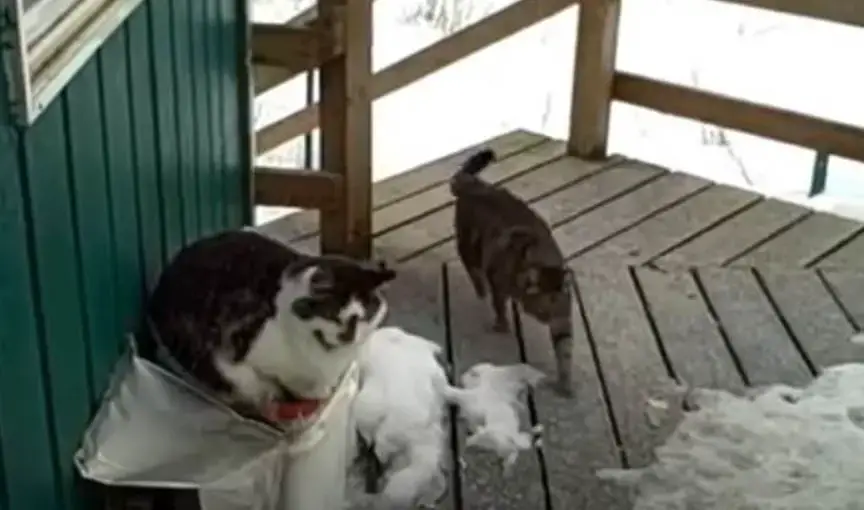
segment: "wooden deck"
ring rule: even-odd
[[[596,164],[565,157],[563,143],[519,131],[482,144],[496,148],[502,160],[482,174],[524,198],[550,222],[575,271],[579,298],[574,313],[576,398],[564,399],[543,386],[535,392],[531,403],[532,419],[545,425],[544,447],[534,455],[524,454],[514,474],[506,480],[488,456],[463,452],[468,468],[457,473],[442,509],[629,509],[625,493],[598,481],[593,472],[601,467],[643,466],[680,416],[683,393],[677,382],[739,391],[769,383],[805,384],[823,366],[864,358],[864,348],[848,341],[864,324],[864,226],[858,223],[620,157]],[[395,324],[451,346],[459,372],[481,360],[507,364],[524,359],[555,377],[551,345],[544,330],[528,318],[523,319],[524,339],[488,333],[489,307],[477,299],[454,253],[452,207],[447,180],[470,149],[380,183],[374,189],[375,251],[381,256],[401,262],[400,275],[389,290]],[[268,233],[312,252],[317,246],[315,214],[304,213],[261,227]],[[648,399],[667,400],[670,412],[658,414]]]

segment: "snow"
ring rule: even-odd
[[[864,495],[864,483],[859,475],[864,469],[864,363],[832,366],[808,386],[800,389],[779,385],[769,387],[753,396],[741,397],[719,390],[694,390],[690,397],[698,410],[688,412],[666,443],[656,449],[657,461],[642,469],[604,469],[597,476],[629,486],[635,493],[634,510],[713,509],[789,510],[822,508],[839,509],[860,508]]]
[[[864,70],[839,57],[835,47],[864,47],[864,30],[709,0],[626,0],[623,7],[617,62],[618,69],[856,125],[864,118],[864,103],[857,98],[864,88]],[[379,180],[512,129],[527,129],[556,138],[565,138],[569,113],[577,7],[572,8],[377,101],[374,106],[374,180]],[[857,219],[864,219],[864,164],[832,156],[827,189],[822,196],[806,198],[815,157],[814,151],[621,104],[613,105],[610,150],[667,167]],[[374,64],[376,71],[441,39],[453,31],[511,4],[516,0],[376,0]],[[256,99],[258,128],[302,108],[305,103],[305,77],[301,77]],[[310,5],[312,0],[253,0],[253,17],[258,21],[279,22]],[[262,156],[262,160],[272,165],[295,166],[304,164],[302,138]],[[286,208],[263,208],[258,222],[286,213]],[[431,21],[414,15],[424,9]]]

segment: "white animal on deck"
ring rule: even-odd
[[[444,458],[446,435],[443,422],[447,403],[445,396],[450,390],[445,371],[436,359],[442,348],[433,342],[395,327],[385,327],[374,332],[364,347],[359,358],[361,387],[353,405],[358,434],[372,450],[380,463],[385,466],[384,485],[378,504],[388,508],[412,508],[416,505],[433,505],[446,490],[446,480],[442,468]]]
[[[529,431],[522,431],[519,411],[524,407],[521,398],[528,388],[536,386],[545,376],[542,372],[526,364],[498,366],[487,363],[478,363],[463,373],[461,378],[462,388],[450,388],[447,397],[454,404],[459,406],[460,414],[467,423],[470,434],[466,441],[466,447],[475,447],[494,452],[501,458],[505,474],[509,473],[520,452],[539,445],[542,426],[538,425]]]

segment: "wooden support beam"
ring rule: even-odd
[[[741,100],[717,94],[626,73],[617,73],[614,82],[614,98],[622,101],[676,116],[698,120],[796,145],[814,149],[818,151],[864,162],[864,129],[857,127]]]
[[[338,28],[331,28],[340,30],[345,52],[327,62],[320,68],[320,95],[321,159],[322,167],[341,176],[343,189],[334,208],[321,214],[321,253],[336,252],[362,258],[372,256],[372,174],[371,170],[372,150],[372,99],[371,92],[372,62],[372,0],[319,0],[318,8],[321,21],[328,24],[337,19],[343,20]]]
[[[338,204],[343,190],[343,180],[341,176],[330,172],[301,169],[290,169],[263,167],[257,167],[254,173],[254,195],[256,205],[264,205],[294,207],[298,207],[306,209],[329,210]]]
[[[266,66],[271,69],[278,68],[282,71],[278,74],[282,78],[289,79],[296,75],[319,67],[322,63],[339,55],[342,50],[338,37],[332,32],[315,28],[298,28],[292,26],[256,23],[252,25],[252,36],[251,49],[253,65]]]
[[[571,107],[570,127],[567,148],[569,154],[586,159],[604,159],[607,155],[608,135],[613,82],[615,67],[621,0],[582,0],[580,7],[574,69],[573,92]]]

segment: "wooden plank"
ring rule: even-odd
[[[669,433],[676,424],[681,403],[675,382],[670,376],[631,276],[626,266],[614,263],[610,264],[574,267],[576,286],[581,297],[589,339],[593,346],[611,403],[613,419],[619,434],[625,467],[638,467],[646,465],[653,460],[653,450]],[[669,413],[665,416],[652,415],[650,404],[651,399],[662,399],[669,403]]]
[[[708,265],[713,264],[722,265],[781,230],[801,220],[811,212],[799,206],[771,199],[767,199],[733,217],[672,251],[652,260],[659,265]]]
[[[663,176],[665,172],[655,167],[648,167],[625,163],[604,168],[603,171],[592,175],[556,192],[537,200],[533,200],[527,195],[523,196],[532,208],[554,228],[579,218],[605,206],[607,203]],[[455,248],[452,231],[448,233],[444,241],[432,249],[420,252],[414,251],[406,257],[417,257],[447,260]],[[591,163],[573,158],[567,158],[567,163],[577,168]],[[561,169],[569,175],[574,174],[574,170],[567,168]],[[402,230],[413,231],[412,225]],[[449,216],[452,229],[452,211]]]
[[[500,461],[496,456],[477,450],[465,448],[464,437],[460,437],[461,450],[466,466],[462,474],[463,486],[462,495],[467,508],[504,509],[544,508],[545,493],[542,489],[540,466],[537,455],[531,450],[521,452],[509,478],[502,475]],[[448,264],[451,332],[454,344],[455,372],[460,375],[476,363],[511,364],[521,362],[518,345],[513,335],[495,333],[490,330],[490,309],[488,304],[478,299],[470,285],[466,274],[460,264]],[[522,423],[528,423],[528,417],[526,412]],[[539,484],[542,490],[536,490]]]
[[[275,87],[285,83],[292,75],[290,71],[286,69],[278,67],[263,65],[252,65],[254,92],[256,96],[260,95]],[[283,24],[283,26],[302,27],[312,27],[321,26],[318,15],[318,6],[315,4],[302,11],[298,14]]]
[[[410,84],[474,53],[558,13],[576,3],[575,0],[521,0],[465,28],[379,71],[372,77],[370,95],[373,100]],[[313,104],[263,128],[257,132],[259,154],[265,153],[318,126],[319,104]]]
[[[141,222],[141,244],[144,269],[143,283],[148,290],[156,281],[161,271],[164,254],[162,230],[163,218],[162,190],[160,182],[154,108],[154,91],[150,63],[152,56],[148,39],[149,27],[149,7],[145,5],[130,17],[126,32],[128,43],[126,59],[129,66],[129,95],[131,103],[131,123],[134,149],[133,153],[136,175],[137,200],[139,205],[139,218]],[[163,208],[170,211],[171,205]]]
[[[197,239],[200,235],[198,175],[198,163],[195,144],[196,121],[194,111],[194,98],[192,89],[194,78],[193,68],[191,64],[190,23],[191,2],[171,3],[171,25],[174,54],[174,87],[176,104],[174,105],[178,119],[177,131],[180,181],[183,198],[183,211],[184,239],[187,244]]]
[[[633,228],[602,243],[575,258],[583,263],[590,263],[615,257],[632,264],[642,264],[693,238],[757,203],[762,198],[754,194],[737,188],[719,185],[712,186],[670,209],[639,224]]]
[[[767,293],[775,303],[781,315],[789,326],[811,369],[822,370],[834,364],[854,362],[864,358],[864,346],[854,344],[848,340],[855,330],[828,291],[815,271],[774,268],[763,268],[756,271],[765,286]]]
[[[459,166],[469,155],[478,150],[479,146],[472,145],[441,158],[375,183],[373,187],[373,195],[374,211],[420,193],[425,190],[447,183]],[[317,210],[295,214],[258,227],[269,234],[289,242],[305,239],[317,235],[319,226]],[[497,137],[479,145],[491,148],[498,154],[500,162],[522,151],[544,142],[546,138],[524,131],[514,131]]]
[[[225,160],[227,140],[223,129],[224,121],[223,89],[224,85],[218,73],[208,72],[208,92],[211,121],[209,128],[212,145],[211,156],[212,160],[211,199],[213,203],[213,224],[215,230],[220,230],[226,227],[228,223],[228,198],[224,184],[226,180]],[[221,40],[221,11],[220,2],[213,0],[206,2],[206,26],[208,53],[211,69],[217,68],[223,63],[223,44]]]
[[[858,127],[734,98],[720,94],[694,89],[632,74],[618,72],[614,81],[614,97],[619,100],[665,113],[729,128],[828,153],[864,162],[864,145],[860,142],[864,136],[864,129]]]
[[[343,50],[339,38],[338,26],[341,20],[334,20],[320,28],[258,23],[251,23],[251,54],[252,64],[259,64],[281,67],[287,71],[286,80],[298,74],[318,67],[327,61],[338,56]]]
[[[255,200],[256,205],[275,205],[306,208],[311,209],[329,209],[337,203],[343,190],[343,177],[335,173],[315,170],[283,169],[277,168],[257,167],[254,172]]]
[[[838,305],[843,310],[844,314],[857,331],[864,331],[864,272],[855,270],[831,269],[818,270],[823,283],[830,292]]]
[[[343,20],[339,27],[345,47],[344,53],[324,64],[320,69],[321,127],[321,156],[322,168],[341,175],[343,182],[343,191],[334,207],[321,216],[321,252],[343,252],[360,258],[371,255],[372,187],[372,114],[370,88],[372,58],[371,54],[372,36],[372,0],[320,0],[319,5],[320,18],[330,23],[339,17]]]
[[[605,204],[600,207],[559,226],[553,230],[566,257],[573,257],[636,225],[663,210],[685,199],[689,196],[711,185],[708,181],[683,174],[676,173],[665,175]],[[647,169],[644,164],[632,163],[635,168]]]
[[[44,379],[42,362],[45,344],[41,341],[38,306],[40,299],[35,272],[37,262],[33,250],[28,191],[21,148],[20,130],[8,121],[12,118],[9,101],[0,101],[0,169],[0,230],[3,234],[3,247],[0,251],[0,325],[0,491],[7,509],[16,510],[62,508],[65,504],[60,493],[61,487],[54,461],[57,457],[56,446],[52,441],[51,408],[48,392],[49,381]],[[8,97],[7,80],[0,80],[0,97]]]
[[[445,243],[453,239],[453,208],[449,207],[435,212],[401,228],[387,232],[375,239],[375,251],[397,260],[406,260],[422,254],[426,250]],[[596,162],[586,162],[568,158],[546,166],[505,183],[505,187],[518,197],[530,203],[545,195],[557,190],[565,190],[569,183],[575,183],[587,178],[590,184],[590,176],[605,168],[603,164]],[[554,199],[559,210],[570,212],[573,203],[567,203]],[[596,192],[595,188],[588,186],[590,190]]]
[[[863,229],[860,223],[831,214],[816,212],[776,236],[759,245],[747,253],[728,262],[733,265],[757,265],[761,266],[779,264],[801,266],[808,266],[838,245]]]
[[[153,76],[152,99],[155,104],[154,110],[158,169],[161,192],[161,200],[163,243],[163,259],[168,260],[185,242],[184,224],[183,222],[184,196],[181,190],[179,144],[174,73],[174,49],[171,33],[171,4],[166,0],[160,0],[147,3],[144,7],[148,11],[149,21],[148,43],[152,50],[150,61]]]
[[[721,1],[748,7],[753,7],[777,12],[846,24],[859,27],[864,27],[864,13],[857,4],[841,0],[829,0],[817,2],[812,2],[808,0],[721,0]]]
[[[740,361],[747,384],[754,386],[778,383],[802,385],[810,381],[811,373],[760,286],[753,272],[748,269],[703,268],[698,270],[699,278],[711,307],[735,354]]]
[[[618,38],[618,29],[621,6],[621,0],[582,0],[580,4],[576,47],[568,145],[568,151],[571,155],[593,159],[606,157]]]
[[[547,328],[527,315],[522,314],[523,335],[526,358],[530,364],[547,374],[547,381],[534,390],[533,395],[539,423],[543,425],[543,458],[548,475],[552,509],[568,508],[622,510],[631,508],[626,492],[620,487],[605,483],[596,477],[596,469],[621,466],[621,457],[605,399],[605,389],[594,360],[594,353],[586,329],[578,300],[574,300],[573,321],[573,363],[574,397],[564,398],[551,386],[557,376],[557,366]],[[536,484],[526,488],[526,501],[541,501],[543,486]]]
[[[817,267],[828,268],[854,268],[864,266],[864,232],[859,232],[856,236],[840,247],[834,252],[816,263]]]
[[[646,307],[665,353],[677,378],[691,387],[715,388],[739,392],[744,389],[744,383],[733,357],[710,311],[692,274],[688,270],[662,271],[647,267],[635,268],[636,281],[646,303]]]

